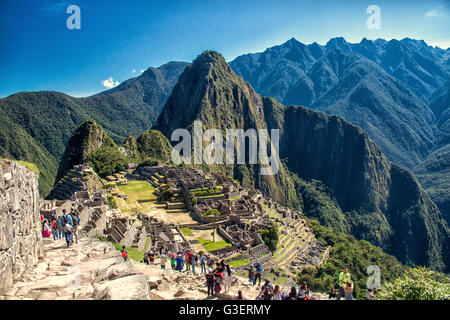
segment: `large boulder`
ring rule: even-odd
[[[105,282],[94,286],[95,288],[92,296],[94,300],[150,300],[150,289],[145,275],[141,274],[136,274],[123,277],[110,281]]]

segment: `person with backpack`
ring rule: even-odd
[[[258,287],[259,286],[261,285],[261,278],[263,270],[263,269],[259,261],[257,261],[254,266],[256,270],[255,276],[254,278],[253,285],[256,285],[256,281],[259,279]]]
[[[78,212],[74,209],[72,209],[71,214],[70,213],[73,222],[72,235],[72,244],[74,241],[74,237],[75,239],[75,243],[78,244],[78,228],[80,220]]]
[[[61,238],[64,238],[64,240],[66,236],[65,235],[64,229],[65,225],[64,220],[64,210],[63,212],[63,216],[62,214],[58,221],[59,222],[60,232]]]
[[[72,241],[72,234],[73,222],[71,216],[67,214],[67,213],[66,209],[63,209],[63,214],[62,218],[64,231],[67,247],[68,247],[71,245]]]
[[[176,266],[175,270],[181,272],[182,272],[184,266],[184,262],[183,257],[180,253],[176,259]]]
[[[124,260],[125,261],[129,260],[128,259],[128,251],[127,251],[125,246],[123,244],[122,249],[120,252],[122,253],[122,257]]]

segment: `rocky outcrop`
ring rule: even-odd
[[[39,216],[39,207],[38,174],[29,170],[28,168],[15,162],[6,160],[0,160],[0,290],[9,287],[16,280],[20,279],[25,271],[35,266],[43,252],[41,229],[41,224]]]

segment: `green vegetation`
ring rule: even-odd
[[[180,229],[183,234],[183,235],[188,236],[193,236],[193,232],[187,227],[181,227]]]
[[[213,240],[214,241],[204,239],[204,238],[199,237],[197,239],[202,246],[208,251],[213,251],[222,249],[226,247],[232,246],[232,244],[224,240],[218,241],[217,242]]]
[[[154,193],[155,189],[148,181],[140,180],[131,180],[125,185],[121,185],[117,186],[120,192],[124,193],[127,197],[127,203],[133,203],[140,200],[156,200],[156,196]]]
[[[143,261],[143,257],[145,252],[139,251],[137,248],[133,247],[128,247],[124,248],[128,251],[128,257],[133,260],[138,262],[142,262]],[[122,245],[113,242],[112,244],[114,245],[115,249],[119,251],[122,250]]]
[[[271,221],[271,223],[269,227],[268,228],[259,230],[260,233],[264,242],[271,252],[273,252],[276,250],[278,242],[278,225],[275,223]]]
[[[235,260],[228,263],[231,266],[235,268],[245,265],[249,264],[250,262],[249,260],[245,259],[238,259],[240,260]]]
[[[125,156],[115,147],[105,145],[89,156],[89,163],[94,170],[95,170],[97,174],[103,177],[114,174],[114,173],[125,170],[127,163],[131,161]]]
[[[118,206],[116,200],[113,196],[109,195],[107,198],[107,203],[110,207],[114,208],[118,208]]]
[[[5,160],[12,161],[20,165],[25,166],[28,170],[37,174],[38,175],[39,175],[39,171],[37,167],[34,163],[12,159],[4,159],[0,158],[0,161]]]
[[[403,276],[383,285],[379,294],[378,293],[378,298],[382,300],[446,300],[450,299],[450,278],[442,273],[438,273],[422,267],[417,267],[408,270]]]
[[[313,228],[313,232],[320,241],[328,246],[332,246],[329,259],[322,263],[318,268],[314,267],[309,267],[305,269],[297,275],[296,282],[299,283],[306,281],[312,290],[327,293],[333,287],[338,288],[338,275],[342,271],[343,267],[347,267],[355,286],[355,298],[362,297],[366,289],[366,282],[368,277],[367,268],[371,265],[377,265],[380,269],[382,283],[387,281],[391,281],[399,277],[406,268],[396,258],[385,253],[379,248],[363,240],[356,240],[353,236],[338,232],[326,227],[320,225],[318,221],[306,218],[308,224]]]

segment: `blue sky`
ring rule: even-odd
[[[360,42],[363,37],[370,39],[382,38],[387,39],[407,37],[424,40],[430,45],[450,48],[450,1],[434,0],[421,1],[407,0],[370,1],[354,0],[343,1],[331,0],[314,1],[286,0],[165,0],[156,1],[90,0],[0,0],[0,98],[21,91],[55,90],[76,96],[86,96],[108,89],[101,83],[107,79],[116,84],[137,75],[150,66],[159,66],[169,61],[191,61],[204,50],[215,50],[223,54],[227,61],[245,53],[263,51],[268,47],[282,43],[293,37],[304,43],[317,42],[324,45],[331,37],[342,36],[349,42]],[[66,20],[71,15],[66,13],[67,6],[77,4],[81,10],[81,30],[68,30]],[[367,29],[366,21],[369,16],[366,10],[369,5],[378,5],[381,11],[381,29]]]

